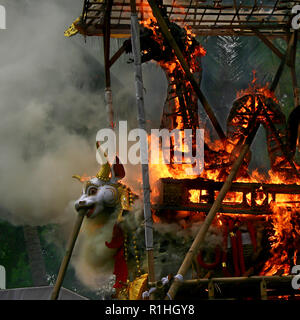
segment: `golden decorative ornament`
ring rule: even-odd
[[[79,180],[81,183],[81,178],[83,178],[79,175],[72,175],[72,178]]]
[[[76,24],[80,21],[81,17],[80,17],[76,19],[71,25],[64,33],[64,36],[67,37],[71,37],[77,34],[80,31],[76,28]]]
[[[99,179],[106,182],[110,180],[111,168],[109,163],[107,162],[104,164],[102,164],[100,169],[96,176]]]
[[[129,300],[138,300],[142,299],[142,293],[147,290],[148,274],[143,274],[130,283],[128,288],[128,292]]]

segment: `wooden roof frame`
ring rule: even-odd
[[[176,22],[180,25],[189,25],[195,34],[201,36],[229,35],[252,36],[257,36],[255,31],[259,31],[264,36],[275,38],[277,37],[286,38],[291,28],[291,21],[293,16],[292,11],[293,6],[300,3],[300,1],[274,0],[274,4],[269,4],[270,1],[265,0],[260,3],[254,0],[252,5],[245,5],[236,0],[175,0],[162,0],[167,11],[170,21]],[[103,35],[104,18],[107,7],[108,0],[84,0],[82,18],[79,27],[81,33],[87,36],[99,36]],[[130,37],[130,0],[114,0],[111,9],[110,26],[111,24],[111,37]],[[136,0],[138,18],[143,19],[151,9],[148,5],[147,0]]]

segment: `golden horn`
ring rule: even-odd
[[[101,165],[101,167],[99,171],[96,176],[99,179],[105,181],[107,181],[111,178],[109,177],[111,172],[110,164],[107,161],[105,164]]]
[[[103,181],[109,181],[111,172],[111,168],[109,163],[107,159],[107,154],[103,152],[100,146],[97,141],[96,146],[99,152],[99,154],[102,159],[103,164],[101,166],[99,171],[96,176],[99,179]]]
[[[80,181],[81,183],[81,176],[79,175],[72,175],[72,178],[74,178]]]

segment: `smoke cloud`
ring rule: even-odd
[[[16,224],[42,225],[52,223],[67,224],[73,221],[74,214],[72,200],[77,199],[82,188],[78,182],[71,179],[72,174],[81,174],[94,175],[98,168],[95,156],[95,138],[98,130],[107,126],[104,98],[104,72],[102,64],[102,38],[88,38],[86,44],[82,36],[78,35],[70,39],[64,37],[64,31],[80,13],[82,6],[82,0],[23,1],[9,0],[3,2],[7,12],[7,30],[1,31],[0,72],[0,115],[0,143],[1,147],[0,170],[0,181],[1,205],[4,209],[0,213],[0,218],[8,220]],[[133,65],[125,63],[128,57],[124,56],[112,67],[112,82],[113,98],[116,120],[129,120],[128,129],[137,127]],[[164,98],[164,88],[166,84],[163,73],[158,67],[149,64],[144,66],[145,71],[145,98],[147,117],[151,126],[157,126]],[[128,167],[126,181],[136,181],[137,169]],[[112,39],[112,54],[121,43]],[[154,100],[150,98],[149,92],[156,92]]]

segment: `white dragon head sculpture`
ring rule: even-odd
[[[116,215],[116,209],[119,209],[117,213],[117,220],[120,221],[124,210],[130,211],[134,201],[137,197],[129,188],[118,181],[125,177],[125,171],[123,166],[119,161],[117,156],[114,165],[110,165],[105,154],[99,147],[98,141],[96,145],[102,160],[102,164],[98,173],[87,181],[85,181],[85,178],[75,174],[73,177],[84,183],[81,196],[75,201],[75,209],[78,211],[83,209],[87,218],[93,218],[101,216],[105,220],[111,217],[112,214]]]

